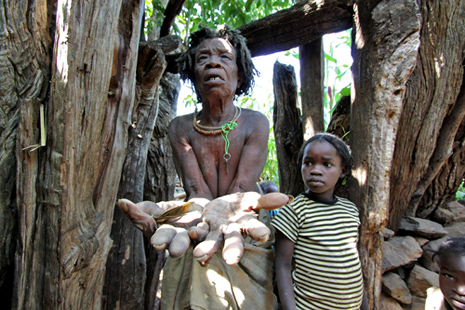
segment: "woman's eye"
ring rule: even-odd
[[[197,61],[203,61],[208,58],[207,57],[206,55],[205,55],[200,55],[202,56],[198,56]]]
[[[324,165],[329,168],[330,167],[332,167],[332,164],[330,163],[325,163]]]

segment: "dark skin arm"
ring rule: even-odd
[[[294,243],[278,230],[276,232],[276,253],[275,260],[276,276],[279,294],[280,299],[283,310],[294,310],[296,307],[295,300],[292,277],[291,273],[292,271],[292,260],[294,248]]]
[[[228,193],[243,192],[253,190],[263,170],[268,153],[269,123],[267,118],[261,113],[254,112],[245,119],[245,123],[240,125],[248,129],[247,136],[239,161],[237,172],[228,190]]]
[[[190,119],[186,116],[183,117],[175,118],[170,124],[168,132],[168,136],[173,150],[173,157],[177,171],[182,179],[185,191],[188,195],[188,198],[197,197],[212,200],[214,197],[202,174],[199,164],[186,132],[186,126],[192,126]]]

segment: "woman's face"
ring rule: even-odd
[[[210,96],[217,97],[225,99],[230,98],[232,99],[241,82],[236,61],[236,52],[233,46],[226,40],[222,38],[205,39],[198,47],[195,56],[195,87],[203,99]]]
[[[465,309],[465,256],[455,253],[453,254],[444,255],[441,259],[440,264],[440,275],[439,279],[440,287],[445,299],[454,310]]]

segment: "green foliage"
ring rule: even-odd
[[[145,16],[147,17],[145,20],[144,30],[146,34],[151,31],[155,28],[160,29],[164,16],[164,12],[165,8],[164,7],[160,1],[145,0]]]
[[[287,8],[295,4],[295,0],[283,0],[279,1],[261,0],[232,0],[228,1],[216,0],[187,0],[184,4],[184,6],[173,27],[172,34],[176,34],[184,38],[190,33],[195,31],[202,25],[208,26],[215,28],[219,25],[227,24],[233,28],[237,28],[254,20],[259,19],[283,9]],[[145,0],[146,16],[152,17],[155,11],[157,17],[153,19],[147,18],[145,27],[148,29],[155,26],[152,20],[156,20],[158,29],[160,28],[163,20],[164,7],[160,0]]]
[[[277,158],[275,138],[273,130],[273,126],[270,129],[270,135],[268,143],[268,155],[266,163],[263,172],[262,171],[261,179],[265,180],[269,180],[273,182],[279,186],[278,163]]]
[[[350,76],[352,60],[350,56],[351,40],[351,30],[347,30],[339,33],[323,36],[325,56],[325,79],[324,83],[325,87],[324,106],[325,122],[325,126],[327,126],[330,120],[333,111],[342,96],[350,96],[351,89],[350,91],[351,78]],[[340,58],[344,55],[347,57]]]
[[[462,183],[459,187],[456,193],[456,201],[461,200],[459,199],[464,199],[465,197],[465,190],[464,183]]]

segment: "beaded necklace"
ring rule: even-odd
[[[221,133],[222,136],[225,142],[225,153],[223,157],[225,161],[226,168],[226,172],[229,173],[229,162],[231,155],[229,152],[229,147],[230,143],[228,137],[228,133],[236,127],[238,118],[241,116],[241,108],[235,105],[235,114],[232,120],[227,122],[221,126],[216,127],[212,126],[210,127],[201,125],[197,119],[198,112],[195,110],[193,121],[193,126],[196,131],[202,134],[209,135],[213,135]]]

